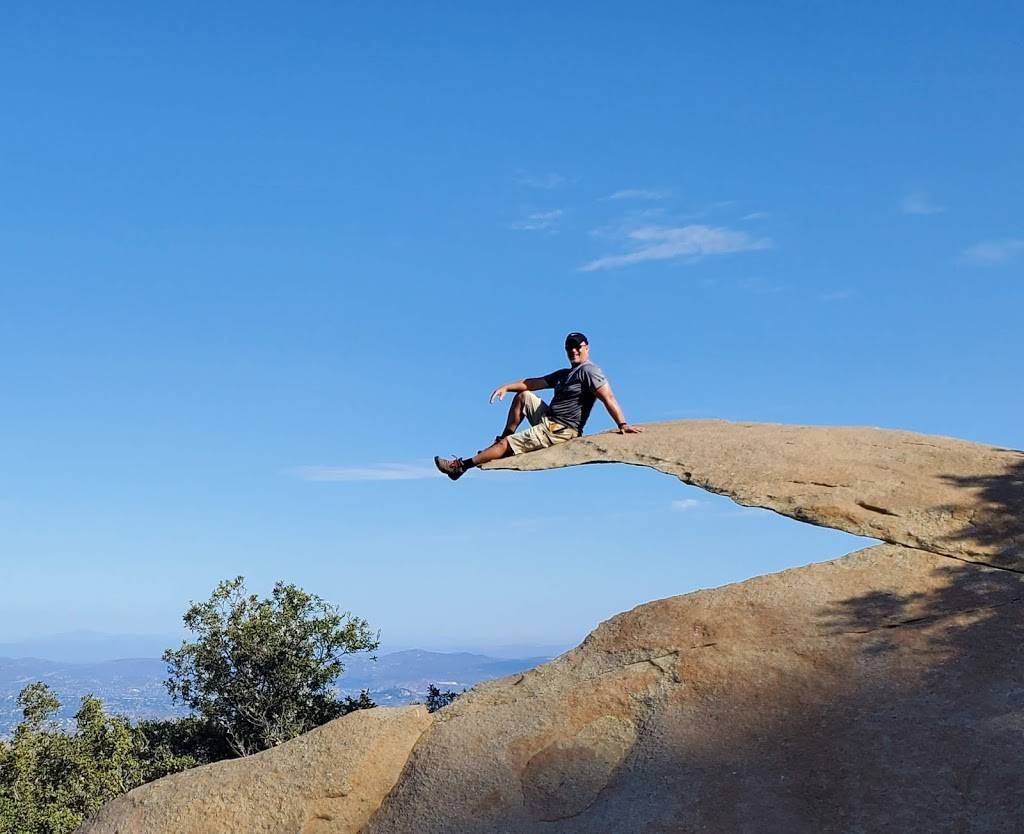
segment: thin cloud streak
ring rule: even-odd
[[[541,212],[535,212],[528,215],[526,219],[517,223],[511,225],[511,229],[522,231],[549,231],[553,229],[564,213],[562,209],[556,209],[551,211]]]
[[[722,227],[711,227],[700,223],[681,227],[648,226],[631,230],[627,236],[638,249],[630,253],[606,256],[589,262],[578,268],[585,272],[620,267],[648,261],[667,260],[685,257],[697,257],[726,254],[770,248],[773,244],[769,238],[755,238],[746,233]]]
[[[1024,239],[1004,239],[1000,240],[983,241],[973,245],[964,250],[960,257],[961,262],[976,266],[996,266],[1012,260],[1024,251]]]
[[[568,178],[554,172],[540,175],[518,172],[516,179],[518,184],[527,187],[548,190],[558,188],[568,183]]]
[[[671,502],[672,509],[679,511],[688,511],[703,505],[704,502],[694,499],[678,499]]]
[[[416,464],[381,463],[362,466],[301,466],[290,469],[288,473],[302,480],[315,482],[370,481],[381,481],[414,480],[442,477],[434,467]]]
[[[604,199],[611,200],[663,200],[671,197],[671,192],[666,189],[653,189],[633,188],[619,190],[608,196]]]
[[[917,215],[930,215],[945,212],[945,207],[934,203],[926,192],[913,192],[904,196],[900,203],[900,209],[904,214]]]

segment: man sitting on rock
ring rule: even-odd
[[[639,433],[643,429],[628,424],[601,368],[589,361],[589,345],[586,335],[573,331],[565,338],[565,350],[571,367],[557,370],[543,377],[523,379],[502,385],[492,392],[490,402],[503,399],[507,392],[517,393],[510,406],[504,430],[490,446],[468,459],[434,457],[436,467],[454,481],[469,469],[489,461],[553,446],[580,436],[596,399],[601,401],[616,424],[620,434]],[[532,392],[548,388],[555,389],[549,406]],[[521,432],[516,431],[525,416],[532,426]]]

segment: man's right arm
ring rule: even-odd
[[[538,377],[536,378],[526,378],[500,386],[493,391],[490,397],[490,402],[493,403],[496,399],[501,400],[506,393],[517,393],[525,391],[529,391],[540,390],[551,387],[545,377]]]

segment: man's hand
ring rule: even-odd
[[[618,427],[618,433],[623,434],[642,433],[644,429],[640,426],[633,426],[627,423],[626,423]]]
[[[508,385],[502,385],[494,390],[491,394],[489,399],[489,403],[492,404],[497,400],[502,400],[506,393],[508,393]]]

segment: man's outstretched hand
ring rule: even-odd
[[[642,433],[644,429],[640,426],[634,426],[627,423],[618,427],[618,433],[623,434]]]
[[[492,404],[497,400],[502,400],[505,395],[508,391],[507,387],[503,385],[495,389],[491,394],[489,399],[489,403]]]

